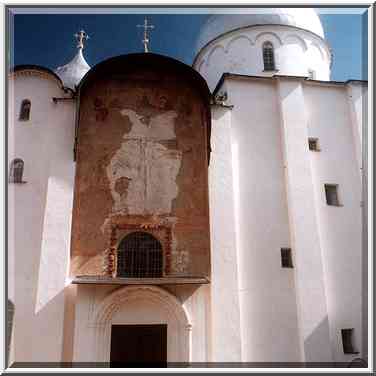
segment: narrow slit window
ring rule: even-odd
[[[31,103],[30,100],[26,99],[22,101],[20,110],[19,119],[21,121],[28,121],[30,118]]]
[[[10,172],[9,181],[12,183],[16,183],[21,184],[19,183],[24,183],[23,178],[24,163],[22,159],[17,158],[12,161],[10,168]]]
[[[289,248],[281,248],[281,266],[284,268],[293,268],[292,255],[291,249]]]
[[[338,185],[336,184],[325,184],[325,192],[327,205],[332,206],[340,206],[340,204],[338,196]]]
[[[343,352],[346,354],[358,354],[359,352],[355,350],[354,345],[354,329],[352,328],[348,329],[341,329],[342,340],[343,348]]]
[[[263,45],[262,50],[263,48],[263,56],[264,70],[267,71],[274,71],[275,69],[275,65],[274,50],[273,46],[271,42],[265,42]]]
[[[314,151],[320,151],[318,140],[317,138],[309,138],[308,140],[309,150]]]

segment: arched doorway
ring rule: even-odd
[[[149,233],[140,231],[136,231],[125,236],[119,244],[117,254],[117,277],[134,278],[155,278],[163,276],[163,257],[162,246],[158,239]]]
[[[114,327],[119,326],[153,326],[165,326],[167,330],[167,362],[190,362],[191,324],[187,312],[177,298],[161,288],[154,286],[128,286],[119,289],[112,293],[99,304],[95,314],[95,321],[93,327],[95,331],[94,341],[96,348],[94,352],[96,362],[109,362],[111,358],[111,334],[114,333]],[[132,346],[132,342],[128,343],[125,339],[122,346]]]

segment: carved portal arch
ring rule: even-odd
[[[108,362],[110,358],[111,326],[114,321],[118,324],[157,323],[162,323],[167,324],[168,328],[167,330],[168,344],[167,354],[169,362],[189,362],[191,358],[191,330],[192,326],[188,313],[176,297],[159,287],[147,285],[139,286],[129,286],[123,287],[110,294],[100,303],[95,311],[94,318],[96,357],[97,361]],[[126,313],[129,311],[130,313],[138,312],[138,315],[130,315],[133,318],[129,321]]]

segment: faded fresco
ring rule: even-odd
[[[175,120],[178,114],[174,111],[167,111],[147,119],[133,110],[123,108],[120,112],[122,116],[127,117],[131,123],[131,131],[123,135],[123,141],[108,165],[106,170],[114,203],[111,214],[122,212],[129,214],[139,214],[143,215],[152,214],[167,214],[171,213],[172,202],[178,194],[178,187],[176,183],[176,178],[179,172],[181,164],[182,152],[176,149],[168,149],[159,141],[176,140],[175,129]]]
[[[160,73],[147,72],[143,75],[129,73],[115,80],[110,77],[100,77],[88,86],[81,97],[79,122],[76,147],[77,160],[75,194],[73,214],[71,256],[71,275],[106,275],[111,261],[106,263],[111,247],[116,247],[124,236],[134,231],[147,231],[161,241],[164,254],[164,276],[208,276],[210,269],[208,190],[208,140],[206,119],[203,115],[207,109],[195,87],[180,77],[174,77],[174,72],[166,72],[172,79],[155,82]]]

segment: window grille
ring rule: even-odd
[[[273,71],[275,70],[275,66],[274,51],[273,46],[271,42],[265,42],[263,45],[263,54],[264,70],[267,71]]]
[[[359,353],[354,349],[353,341],[353,337],[354,329],[352,328],[350,329],[341,329],[342,340],[343,348],[343,352],[346,354],[355,354]]]
[[[21,106],[19,117],[19,120],[22,121],[26,121],[30,119],[31,102],[27,99],[26,99],[22,101]]]
[[[314,151],[320,151],[318,143],[318,139],[316,138],[309,138],[308,141],[309,146],[309,150]]]
[[[325,184],[325,192],[327,205],[334,206],[340,206],[338,195],[338,185],[334,184]]]
[[[10,168],[10,172],[9,181],[13,183],[23,183],[22,176],[23,178],[24,163],[22,159],[17,158],[12,161]]]
[[[133,232],[125,237],[121,242],[118,248],[117,257],[117,277],[134,278],[151,278],[162,277],[163,265],[163,255],[161,243],[156,238],[150,234],[145,232]]]
[[[291,249],[289,248],[282,248],[281,251],[281,266],[285,268],[293,268],[292,258]]]

